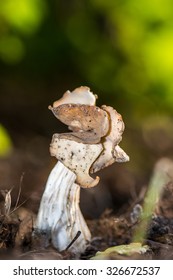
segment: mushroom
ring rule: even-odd
[[[124,124],[120,114],[110,106],[103,106],[100,108],[95,105],[96,99],[96,95],[93,94],[88,87],[80,87],[71,92],[67,91],[62,98],[55,102],[49,108],[60,121],[67,125],[71,132],[59,134],[54,134],[50,146],[50,154],[58,159],[58,161],[49,176],[42,198],[35,225],[35,233],[42,233],[48,235],[54,247],[61,251],[67,249],[76,253],[81,253],[85,251],[87,244],[91,240],[91,235],[80,209],[79,205],[80,193],[80,188],[90,188],[96,186],[99,181],[99,177],[94,178],[90,176],[90,173],[94,173],[103,168],[115,162],[124,162],[129,160],[128,156],[119,146],[124,128]],[[75,237],[80,234],[77,239]]]

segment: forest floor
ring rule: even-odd
[[[135,229],[138,225],[138,221],[132,221],[126,217],[130,217],[131,213],[126,213],[124,216],[118,217],[110,211],[106,211],[101,215],[99,219],[88,220],[87,222],[92,235],[92,239],[85,252],[81,256],[73,254],[68,251],[58,252],[50,245],[45,248],[43,238],[37,239],[33,238],[33,221],[34,217],[31,211],[23,207],[21,207],[8,216],[1,215],[0,220],[0,259],[91,259],[98,251],[102,251],[113,246],[130,244],[133,239],[133,234]],[[154,215],[149,224],[146,233],[146,237],[143,241],[143,245],[148,245],[149,250],[144,253],[137,252],[129,254],[121,254],[114,252],[109,254],[105,259],[173,259],[173,218],[170,218],[159,215]]]
[[[49,244],[46,248],[44,238],[37,239],[33,238],[34,223],[37,213],[40,199],[44,190],[44,184],[47,179],[47,175],[49,171],[47,161],[43,166],[42,161],[36,160],[36,164],[29,175],[29,181],[28,188],[32,194],[32,200],[25,204],[25,199],[21,199],[23,190],[22,188],[17,192],[10,189],[3,190],[3,183],[1,183],[0,198],[0,259],[90,259],[95,256],[98,251],[103,251],[110,247],[131,244],[134,240],[134,233],[141,221],[140,214],[145,197],[145,191],[141,191],[143,197],[136,201],[133,201],[130,206],[125,207],[121,214],[110,208],[106,209],[97,217],[86,217],[87,224],[91,232],[92,239],[84,253],[80,255],[71,253],[69,250],[59,252]],[[171,181],[163,186],[163,190],[152,216],[145,230],[145,236],[142,241],[141,245],[147,245],[148,250],[144,252],[133,252],[129,254],[125,254],[117,253],[116,251],[105,256],[102,258],[115,259],[173,259],[173,183]],[[13,171],[14,177],[10,180],[15,181],[16,170],[18,167],[18,174],[22,173],[23,168],[27,169],[18,153],[16,158],[13,154],[12,167],[9,167],[6,161],[2,161],[0,165],[2,177],[1,180],[5,182],[5,178],[10,178],[9,174]],[[30,153],[27,159],[25,155],[25,160],[28,162],[30,158]],[[36,165],[39,165],[41,172],[40,174]],[[23,198],[29,197],[27,192]],[[11,186],[8,180],[5,184]],[[35,203],[35,193],[37,198],[37,203]],[[40,154],[44,154],[41,147]],[[39,180],[35,179],[35,172]],[[20,161],[22,167],[19,169]],[[30,187],[32,182],[34,188]],[[45,147],[42,148],[45,152]]]

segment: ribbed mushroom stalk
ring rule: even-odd
[[[80,187],[87,188],[97,186],[100,177],[92,178],[89,173],[94,173],[103,168],[115,162],[124,162],[129,160],[128,156],[118,145],[122,138],[122,134],[124,130],[124,124],[121,117],[112,107],[102,106],[102,108],[95,106],[96,96],[92,93],[88,87],[79,87],[72,92],[67,91],[60,100],[54,102],[53,107],[49,106],[49,108],[60,121],[67,125],[71,132],[60,134],[53,134],[52,141],[50,147],[50,154],[59,160],[51,172],[49,176],[41,202],[35,226],[35,231],[46,234],[49,236],[54,247],[60,251],[64,250],[68,247],[70,251],[77,253],[81,253],[85,251],[87,244],[91,240],[91,235],[86,223],[80,210],[79,204],[80,194]],[[74,243],[69,248],[69,246],[79,232],[81,233]]]
[[[62,164],[60,161],[58,161],[49,176],[43,196],[41,201],[40,208],[37,218],[36,227],[43,232],[49,232],[49,236],[51,237],[52,243],[54,247],[61,251],[67,248],[71,241],[75,238],[76,234],[80,231],[80,235],[75,242],[70,248],[71,251],[76,252],[82,252],[86,248],[86,244],[90,241],[91,235],[79,207],[80,187],[79,185],[75,183],[76,175]]]

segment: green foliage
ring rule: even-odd
[[[7,0],[5,1],[1,1],[0,5],[1,11],[3,18],[8,24],[12,26],[21,32],[25,34],[26,33],[33,33],[38,27],[40,25],[43,18],[44,11],[45,5],[44,1],[40,0]]]
[[[23,58],[25,51],[24,45],[23,44],[21,40],[17,37],[13,35],[7,35],[3,37],[2,37],[0,41],[0,56],[3,58],[4,62],[9,63],[15,63],[19,61]]]
[[[0,157],[2,157],[6,156],[11,152],[12,148],[12,143],[10,138],[5,128],[1,125],[0,126]]]
[[[6,63],[13,64],[21,61],[24,56],[25,52],[25,46],[22,37],[24,35],[31,35],[37,31],[42,21],[45,14],[45,4],[44,0],[7,0],[0,2],[0,19],[1,23],[0,36],[0,58]]]
[[[173,20],[173,4],[171,0],[126,0],[122,1],[118,0],[98,1],[99,0],[81,1],[74,0],[67,3],[60,0],[7,0],[0,3],[0,19],[1,23],[0,34],[0,59],[9,66],[10,72],[10,64],[16,65],[21,62],[22,69],[27,68],[31,75],[35,69],[38,73],[53,76],[56,68],[56,75],[63,81],[73,79],[73,84],[79,87],[79,81],[93,88],[100,97],[119,109],[122,113],[126,112],[131,121],[137,125],[149,114],[154,110],[156,113],[172,114],[173,106]]]

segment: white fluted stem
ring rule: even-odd
[[[59,161],[58,161],[55,166],[52,170],[49,176],[42,198],[35,226],[36,231],[48,233],[50,234],[51,240],[54,247],[61,251],[66,249],[67,247],[75,237],[78,231],[82,232],[74,243],[69,249],[70,251],[75,252],[81,253],[85,251],[87,243],[91,239],[91,235],[86,223],[84,219],[79,206],[80,192],[80,186],[74,183],[76,178],[76,176],[72,171],[67,168]]]

